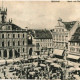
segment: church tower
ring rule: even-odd
[[[6,9],[4,8],[3,10],[3,6],[1,9],[0,7],[0,23],[5,23],[7,18],[7,7]]]

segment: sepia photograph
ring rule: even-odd
[[[50,1],[19,1],[14,0],[14,1],[9,0],[11,1],[0,0],[0,79],[14,79],[39,80],[80,80],[80,3],[78,2],[72,2],[62,1],[58,2]]]

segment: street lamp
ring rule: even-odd
[[[67,49],[66,51],[67,48],[65,46],[64,50],[65,48],[64,52],[65,50],[64,54],[65,52],[65,59],[64,57],[65,62],[64,60],[65,64],[64,75],[64,79],[67,80],[68,76],[67,68],[68,64],[67,55]],[[66,65],[66,63],[67,63],[67,64]]]
[[[27,32],[28,34],[27,30],[28,32],[28,27],[25,27],[26,31],[26,39],[27,37],[26,42],[26,53],[28,59],[28,36]]]

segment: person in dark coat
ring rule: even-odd
[[[4,72],[4,78],[5,76],[5,70]]]

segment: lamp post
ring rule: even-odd
[[[25,27],[26,31],[26,39],[27,37],[26,42],[26,55],[28,60],[28,27]]]
[[[68,63],[67,56],[67,41],[64,49],[65,50],[64,54],[65,52],[65,59],[64,57],[65,62],[65,66],[64,73],[64,80],[67,80],[68,76],[67,67]]]
[[[66,54],[66,50],[65,52],[65,62],[64,60],[65,64],[64,73],[64,80],[68,79],[67,78],[67,77],[66,74],[67,76],[67,71],[66,60],[67,59]]]

